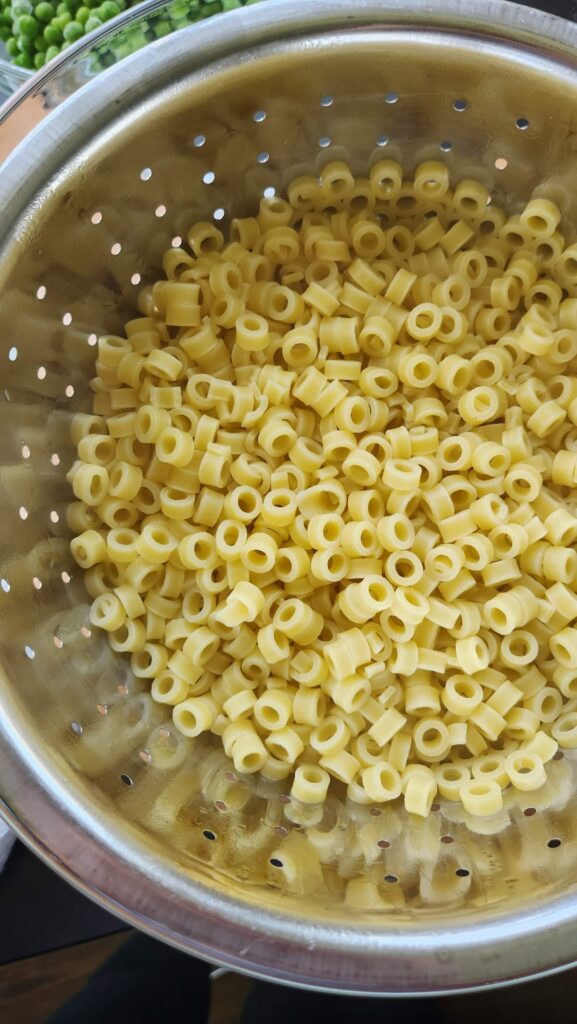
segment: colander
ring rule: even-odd
[[[346,159],[358,174],[386,153],[410,170],[421,160],[444,157],[454,176],[478,177],[514,212],[534,192],[559,201],[570,227],[577,227],[577,28],[513,3],[477,2],[271,0],[164,38],[93,79],[82,46],[34,80],[4,112],[4,127],[19,132],[31,117],[39,122],[0,169],[1,298],[0,645],[0,779],[5,817],[36,852],[81,890],[133,924],[185,950],[258,976],[331,990],[377,994],[439,992],[481,987],[550,972],[577,960],[577,840],[575,763],[567,754],[552,762],[548,784],[534,794],[508,794],[504,811],[494,818],[471,820],[457,805],[436,804],[428,820],[408,819],[399,809],[351,805],[337,789],[322,808],[304,808],[289,799],[285,785],[236,776],[216,742],[181,738],[129,669],[89,627],[87,594],[69,555],[65,510],[71,494],[64,475],[73,457],[68,428],[72,412],[88,409],[97,333],[116,333],[132,314],[139,286],[158,275],[162,251],[197,219],[226,220],[253,210],[262,194],[274,195],[296,174],[316,172],[328,159]]]

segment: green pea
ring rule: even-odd
[[[75,15],[75,20],[84,25],[90,16],[91,14],[90,9],[83,5],[83,6],[78,8]]]
[[[52,60],[59,55],[60,51],[60,46],[52,45],[48,47],[45,55],[46,63]]]
[[[64,3],[58,3],[56,10],[56,15],[59,16],[65,15],[70,13],[68,9]]]
[[[38,3],[34,9],[34,14],[38,20],[45,23],[49,23],[55,15],[55,10],[54,5],[46,0],[42,0],[42,2]]]
[[[39,27],[35,19],[29,15],[23,15],[18,20],[18,31],[21,36],[33,39],[38,33]]]
[[[57,45],[61,43],[62,39],[62,32],[53,23],[44,27],[43,35],[48,45]]]
[[[243,5],[237,0],[223,0],[222,7],[223,11],[227,11],[232,9],[236,9]]]
[[[93,14],[86,20],[85,26],[85,31],[88,33],[94,31],[102,25],[102,22],[100,18]]]
[[[0,40],[7,42],[11,37],[11,30],[8,26],[4,25],[0,25]]]
[[[161,38],[166,36],[170,34],[172,30],[171,23],[164,19],[159,21],[154,25],[153,30],[154,34],[156,38]]]
[[[71,20],[64,28],[63,35],[66,42],[71,43],[76,41],[84,35],[84,26],[77,21]]]
[[[46,62],[46,57],[44,53],[38,51],[34,58],[34,66],[36,70],[38,70],[43,67]]]
[[[33,40],[28,37],[19,36],[17,39],[18,46],[20,54],[27,53],[31,54],[33,51]]]
[[[15,56],[13,63],[17,66],[31,70],[34,68],[34,64],[33,59],[30,54],[26,53],[20,53],[16,58]]]
[[[64,29],[68,23],[72,20],[71,16],[68,12],[60,15],[52,21],[52,25],[59,29],[63,33]]]
[[[104,21],[110,20],[121,12],[114,0],[105,0],[96,11],[97,15]]]
[[[182,3],[175,3],[171,5],[169,13],[172,20],[174,20],[182,17],[187,18],[193,13],[187,5]],[[210,7],[214,7],[215,5],[211,3]],[[216,5],[218,9],[218,5]]]
[[[48,45],[46,41],[42,35],[36,38],[34,42],[34,48],[36,52],[40,52],[44,53],[46,50]]]
[[[18,56],[20,52],[17,41],[13,36],[6,41],[6,49],[10,57],[14,57]]]
[[[14,0],[11,6],[12,13],[15,18],[25,15],[30,14],[32,10],[32,3],[28,0]]]

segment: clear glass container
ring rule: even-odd
[[[95,48],[101,53],[102,68],[107,67],[145,45],[173,31],[231,9],[247,6],[260,0],[175,0],[171,3],[153,4],[148,1],[135,4],[93,32],[86,35],[74,47],[68,47],[65,53],[70,56],[78,48],[83,50]],[[7,53],[5,43],[0,41],[0,100],[4,100],[32,78],[36,72],[18,66],[11,62]],[[50,68],[56,62],[50,62]],[[98,62],[94,64],[98,71]]]

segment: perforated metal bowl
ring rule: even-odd
[[[0,170],[1,291],[0,652],[0,781],[6,817],[40,855],[93,898],[152,934],[203,956],[269,978],[351,992],[399,993],[452,990],[492,984],[556,969],[577,959],[577,836],[574,765],[568,756],[554,762],[546,788],[529,796],[510,794],[500,816],[474,822],[454,805],[438,805],[428,820],[407,820],[399,810],[347,805],[337,792],[318,813],[291,803],[282,785],[235,777],[217,745],[176,736],[163,713],[88,625],[86,593],[68,552],[65,510],[70,494],[63,475],[73,456],[68,434],[70,413],[88,406],[96,333],[115,332],[132,312],[139,284],[158,273],[160,254],[197,218],[226,218],[253,209],[264,190],[281,190],[293,174],[318,170],[324,161],[342,156],[360,173],[385,152],[402,160],[408,171],[421,159],[444,155],[454,175],[478,176],[514,209],[536,189],[560,202],[570,224],[575,224],[577,156],[577,29],[516,5],[496,3],[312,2],[271,2],[159,40],[60,102],[87,78],[85,54],[73,51],[4,110],[4,123],[18,132],[30,116],[41,120]]]

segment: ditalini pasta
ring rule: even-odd
[[[184,736],[215,733],[239,773],[261,773],[269,780],[291,779],[294,801],[318,805],[334,783],[361,804],[402,800],[410,813],[426,817],[436,797],[461,803],[468,814],[490,816],[502,810],[504,789],[538,790],[558,747],[577,747],[577,305],[574,253],[559,233],[560,211],[546,198],[532,199],[519,216],[507,218],[478,181],[450,182],[446,166],[426,161],[405,181],[399,164],[384,160],[371,167],[368,179],[356,180],[343,162],[328,163],[317,177],[300,176],[287,187],[288,200],[264,198],[256,215],[231,221],[229,239],[211,222],[191,226],[185,244],[164,254],[164,278],[144,287],[124,336],[99,338],[92,415],[77,415],[71,429],[79,457],[68,472],[75,499],[70,505],[71,548],[93,600],[91,617],[169,711]]]

